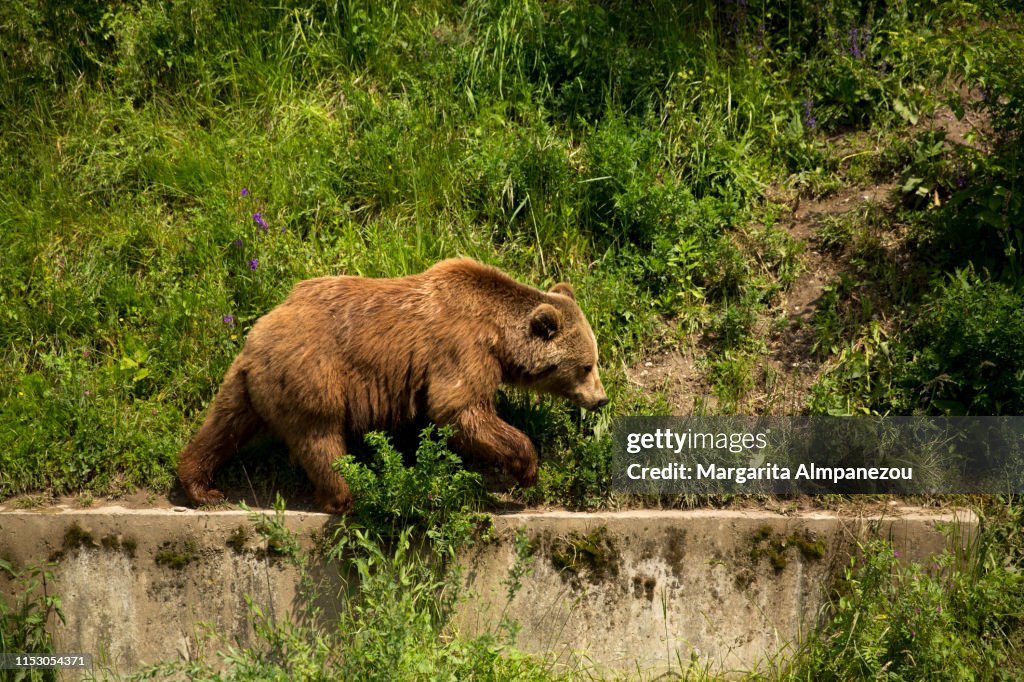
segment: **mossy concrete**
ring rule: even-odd
[[[529,651],[554,654],[567,662],[581,656],[604,669],[658,673],[691,662],[720,672],[751,670],[795,641],[817,622],[831,585],[849,563],[858,541],[873,535],[890,538],[903,559],[923,561],[943,551],[948,541],[965,542],[976,527],[976,518],[968,512],[941,512],[891,507],[883,514],[867,518],[820,511],[783,515],[760,511],[701,510],[683,511],[643,510],[595,514],[560,512],[526,513],[496,518],[497,539],[492,545],[478,547],[464,557],[468,582],[477,595],[458,615],[458,623],[467,635],[492,629],[504,614],[521,625],[517,644]],[[530,570],[509,602],[507,574],[516,563]]]
[[[657,672],[691,661],[719,671],[751,669],[796,640],[815,623],[833,580],[848,563],[857,541],[874,534],[891,539],[903,558],[922,561],[942,551],[948,541],[965,542],[978,523],[971,513],[891,507],[883,515],[855,517],[820,511],[782,515],[768,512],[728,510],[518,513],[494,517],[493,539],[469,549],[462,556],[467,592],[453,623],[462,634],[498,633],[503,617],[519,623],[518,646],[569,663],[582,658],[598,669]],[[61,596],[65,621],[51,624],[61,651],[92,653],[100,667],[125,672],[159,660],[210,656],[229,643],[247,643],[253,635],[246,598],[275,618],[304,618],[297,570],[287,559],[262,550],[247,512],[119,508],[15,510],[0,508],[0,557],[22,567],[54,562],[55,583],[46,587]],[[287,512],[285,522],[306,550],[314,548],[332,531],[333,517],[317,513]],[[320,617],[330,620],[343,585],[330,568],[314,560],[310,568],[322,595]],[[0,580],[0,595],[10,599],[15,587]]]

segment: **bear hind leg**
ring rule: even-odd
[[[224,493],[212,487],[214,474],[232,455],[264,426],[262,419],[255,412],[249,399],[244,372],[232,368],[226,377],[200,429],[180,454],[178,469],[178,476],[186,493],[196,504],[214,504],[224,500]]]
[[[310,430],[295,438],[290,439],[288,443],[289,450],[294,461],[301,465],[315,486],[315,501],[325,513],[347,513],[350,509],[353,501],[346,480],[332,468],[332,462],[346,453],[344,437],[339,429],[327,431]]]

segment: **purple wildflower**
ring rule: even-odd
[[[222,319],[223,323],[231,327],[235,326],[234,325],[234,317],[230,314],[225,314]]]
[[[805,127],[810,130],[816,129],[817,123],[816,118],[813,114],[813,104],[812,100],[809,96],[803,103],[804,112],[803,119]]]
[[[898,550],[897,550],[893,552],[894,559],[895,558],[900,558],[901,554]]]
[[[88,350],[83,350],[82,353],[82,358],[87,359],[91,356],[91,352]]]
[[[249,259],[248,264],[250,270],[254,271],[259,267],[259,263],[258,259],[254,258],[250,260]]]
[[[244,241],[240,238],[235,240],[232,243],[235,248],[239,248],[240,249],[244,247]]]
[[[249,196],[250,193],[248,189],[249,188],[243,187],[240,192],[240,197],[245,197]]]
[[[266,232],[268,228],[268,224],[263,217],[260,210],[252,215],[252,219],[263,232]]]
[[[940,605],[938,606],[937,607],[937,614],[941,614],[942,612],[942,606]]]
[[[731,31],[734,35],[738,35],[745,24],[747,19],[747,15],[749,4],[749,0],[724,0],[727,6],[735,5],[735,9],[731,8],[727,11],[727,16],[730,20],[731,26]]]
[[[862,59],[864,55],[863,50],[867,49],[870,44],[871,32],[870,27],[862,30],[856,27],[851,27],[848,34],[849,38],[849,53],[856,59]]]
[[[855,27],[852,27],[849,32],[850,50],[850,54],[856,59],[861,59],[862,54],[859,43],[859,29]]]

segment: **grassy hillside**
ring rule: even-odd
[[[608,417],[678,410],[681,392],[697,410],[1013,414],[1024,408],[1022,259],[1020,14],[993,2],[649,2],[330,2],[54,3],[20,0],[0,7],[0,219],[6,246],[0,257],[0,498],[30,491],[114,493],[139,485],[162,491],[172,484],[176,454],[195,428],[250,326],[300,279],[322,274],[403,275],[459,253],[487,261],[536,286],[572,281],[599,338],[612,410],[601,416],[511,393],[500,404],[541,446],[541,482],[524,500],[598,505],[608,494]],[[796,229],[800,206],[864,187],[883,188],[863,207]],[[657,353],[684,348],[691,364],[657,384],[641,375]],[[817,267],[810,314],[797,318],[785,305]],[[954,140],[943,120],[969,131]]]
[[[117,495],[139,486],[161,493],[172,488],[177,454],[195,429],[248,329],[302,278],[327,274],[404,275],[456,254],[481,258],[538,287],[570,280],[597,333],[611,406],[599,415],[510,391],[499,398],[499,408],[540,446],[540,484],[515,496],[522,502],[594,507],[610,501],[608,422],[612,415],[669,413],[1024,414],[1024,84],[1022,11],[1018,3],[910,0],[669,1],[571,0],[274,1],[12,0],[0,4],[0,498],[25,494]],[[466,641],[450,632],[444,614],[457,593],[449,562],[453,548],[470,537],[480,482],[432,439],[422,443],[417,470],[378,437],[378,469],[345,461],[365,529],[334,538],[341,572],[361,579],[336,632],[276,624],[254,614],[261,642],[229,654],[226,672],[203,661],[168,666],[197,679],[317,679],[350,670],[358,679],[593,679],[591,670],[561,670],[509,650],[512,634]],[[829,624],[751,679],[1019,679],[1021,663],[1021,509],[1014,499],[989,506],[976,544],[926,567],[902,565],[885,544],[870,545],[838,580]],[[272,443],[222,476],[269,482],[269,490],[307,488]],[[26,602],[19,613],[0,604],[0,638],[25,651],[44,649],[36,614],[54,607]],[[0,562],[0,570],[29,584],[46,574]],[[407,552],[414,531],[434,553]],[[707,677],[695,659],[686,679]]]

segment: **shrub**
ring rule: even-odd
[[[958,272],[939,285],[922,306],[909,334],[910,341],[917,350],[912,360],[900,369],[898,379],[928,410],[952,414],[992,415],[1007,414],[1024,414],[1024,294],[1015,287],[981,278],[971,270]]]

